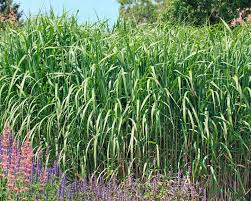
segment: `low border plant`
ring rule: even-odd
[[[129,200],[187,200],[195,201],[202,197],[202,201],[206,201],[206,191],[201,188],[196,184],[192,183],[190,179],[190,173],[183,175],[180,170],[175,178],[168,179],[158,174],[144,182],[136,180],[132,177],[128,177],[125,181],[119,182],[114,176],[108,180],[102,177],[92,177],[80,180],[75,179],[74,181],[70,182],[66,175],[62,173],[56,161],[53,167],[48,168],[42,165],[41,156],[42,156],[41,151],[36,160],[35,154],[34,156],[29,136],[27,136],[24,142],[19,145],[19,144],[12,134],[10,128],[6,127],[3,131],[2,137],[0,141],[1,144],[0,149],[0,162],[1,166],[0,173],[0,190],[1,200],[56,200],[67,200],[71,201],[76,200],[101,200],[105,201],[118,200],[124,201]]]

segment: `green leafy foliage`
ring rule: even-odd
[[[247,0],[230,1],[228,0],[196,0],[192,1],[188,0],[173,0],[170,7],[167,10],[166,14],[167,18],[171,17],[170,18],[184,22],[197,25],[202,25],[207,23],[214,24],[221,22],[221,18],[227,22],[229,22],[238,16],[238,10],[241,9],[251,7],[251,2]]]
[[[152,22],[156,21],[158,16],[157,9],[157,5],[155,1],[154,2],[151,0],[119,0],[120,6],[121,4],[120,11],[120,16],[125,19],[132,19],[139,23],[146,22]]]
[[[230,1],[228,0],[192,0],[194,1],[186,0],[161,0],[157,1],[145,0],[120,0],[119,2],[121,6],[120,10],[120,14],[122,18],[129,19],[134,19],[138,22],[156,22],[157,20],[161,20],[165,22],[184,22],[190,24],[199,25],[203,25],[207,23],[214,24],[221,22],[221,18],[227,22],[229,22],[238,16],[239,9],[247,8],[251,7],[251,2],[247,0]]]

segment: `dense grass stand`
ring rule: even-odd
[[[78,175],[82,178],[94,173],[107,178],[116,175],[120,180],[130,175],[136,178],[148,177],[158,172],[165,176],[170,171],[176,172],[191,165],[191,180],[198,180],[208,188],[208,196],[215,200],[217,196],[225,200],[240,200],[250,191],[251,129],[251,91],[250,87],[251,75],[251,33],[249,27],[238,27],[232,30],[226,25],[210,27],[194,28],[188,26],[150,25],[136,25],[119,21],[112,28],[106,23],[102,23],[78,25],[75,17],[56,17],[52,15],[48,17],[39,16],[34,19],[29,19],[22,27],[8,28],[0,33],[0,126],[8,121],[17,134],[17,138],[22,140],[27,132],[30,131],[32,143],[36,151],[39,147],[49,147],[48,162],[58,160],[63,171],[68,171],[71,176]]]

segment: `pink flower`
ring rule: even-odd
[[[239,9],[238,8],[239,16],[239,17],[232,20],[230,24],[232,25],[230,26],[235,26],[239,24],[243,24],[244,22],[244,20],[249,21],[251,21],[251,14],[246,13],[249,11],[251,11],[251,8],[246,8],[241,10]]]
[[[237,20],[236,21],[241,24],[244,22],[242,18],[237,18]]]
[[[236,26],[237,24],[237,22],[235,18],[231,23],[231,26]]]
[[[3,131],[2,140],[2,159],[0,165],[2,168],[3,174],[1,174],[2,177],[7,175],[8,171],[9,163],[9,156],[8,152],[10,148],[10,130],[7,126]]]
[[[247,17],[247,21],[251,21],[251,15],[250,13]]]
[[[23,144],[21,148],[21,156],[19,174],[20,172],[20,182],[22,182],[24,187],[20,190],[23,192],[28,190],[27,185],[28,187],[30,179],[32,172],[32,168],[33,150],[31,144],[29,140],[29,138],[27,138],[25,142]]]
[[[20,158],[20,153],[18,151],[16,141],[14,141],[12,147],[12,151],[10,167],[9,168],[7,178],[7,184],[8,190],[12,193],[16,193],[18,192],[17,181],[18,173],[18,169]]]
[[[44,168],[41,175],[40,180],[40,190],[43,191],[44,191],[44,188],[46,184],[48,176],[48,172],[46,168]]]

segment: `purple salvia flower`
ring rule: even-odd
[[[59,198],[60,198],[64,199],[65,195],[65,188],[66,180],[66,176],[64,175],[59,189],[60,193],[59,191]]]
[[[48,170],[47,181],[49,182],[52,175],[52,168],[48,168]]]
[[[32,167],[30,179],[30,183],[33,183],[34,181],[35,171],[36,163],[34,157],[32,160]]]
[[[68,200],[73,200],[73,196],[74,190],[73,191],[74,185],[72,184],[70,185],[69,185],[67,193],[67,196]]]
[[[41,153],[42,155],[41,150],[40,148],[38,155],[36,167],[36,180],[37,182],[39,178],[41,173],[42,168],[41,161]]]
[[[58,173],[59,175],[59,170],[56,160],[54,163],[54,172],[55,176],[59,176]]]
[[[60,199],[61,193],[61,182],[58,187],[58,196]]]
[[[191,194],[191,198],[194,199],[197,197],[197,194],[195,189],[193,185],[190,186]]]
[[[13,138],[11,134],[9,136],[9,141],[7,150],[8,158],[8,170],[9,168],[11,163],[12,149]]]
[[[131,186],[133,182],[133,178],[134,177],[130,176],[128,178],[128,185]]]
[[[153,196],[156,196],[158,192],[157,191],[157,185],[158,181],[156,177],[154,177],[152,184],[152,192]]]

